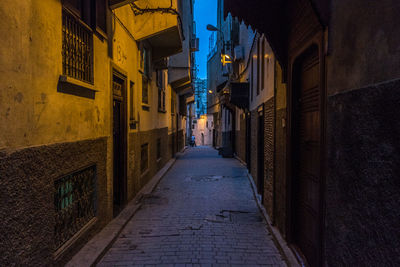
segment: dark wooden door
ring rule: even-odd
[[[261,196],[261,199],[263,203],[264,195],[264,112],[262,107],[260,110],[259,108],[258,119],[257,117],[258,123],[257,121],[258,126],[257,131],[258,129],[257,138],[257,182],[258,192]]]
[[[125,102],[124,96],[125,80],[115,74],[113,77],[113,213],[114,217],[117,216],[124,206],[126,199],[126,149],[125,118]]]
[[[295,64],[294,75],[293,93],[294,97],[293,101],[294,107],[293,113],[294,121],[294,145],[293,155],[294,199],[294,214],[293,231],[294,241],[308,262],[310,266],[320,266],[321,232],[321,206],[320,202],[321,196],[321,192],[320,188],[321,182],[321,161],[320,157],[321,153],[321,97],[320,74],[320,66],[317,46],[311,48],[302,55]]]

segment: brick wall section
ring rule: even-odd
[[[400,79],[328,97],[328,117],[327,126],[328,158],[325,199],[326,203],[325,226],[326,237],[325,250],[326,260],[329,266],[400,266],[400,240],[399,236],[400,200],[400,181],[399,177],[400,169],[400,141],[399,137],[400,129],[399,117],[400,89]]]
[[[256,185],[257,185],[257,161],[258,163],[257,156],[258,148],[257,144],[258,138],[257,139],[258,129],[258,113],[256,108],[255,110],[251,111],[251,147],[250,158],[251,164],[250,172]]]
[[[112,218],[112,210],[108,209],[107,188],[107,161],[107,138],[100,138],[91,140],[33,147],[14,151],[1,151],[0,156],[0,204],[0,261],[2,266],[43,266],[60,265],[77,251]],[[54,191],[54,181],[61,177],[94,163],[97,167],[97,192],[98,206],[97,223],[78,239],[77,243],[59,259],[58,263],[53,262],[54,245],[53,234],[55,222]]]
[[[286,108],[276,110],[275,114],[276,118],[275,131],[274,140],[275,138],[275,166],[274,170],[275,174],[275,192],[274,190],[275,198],[274,223],[276,224],[283,236],[287,237],[286,228],[286,198],[287,194],[286,183],[287,185],[286,178],[287,180],[286,173],[286,127],[283,127],[282,123],[282,119],[286,119]]]
[[[273,208],[274,202],[274,165],[274,98],[270,98],[264,105],[264,166],[264,201],[264,205],[268,213],[272,220],[274,220]]]
[[[243,113],[240,117],[239,115],[240,130],[238,131],[236,131],[236,136],[235,134],[236,140],[235,139],[236,144],[236,151],[237,157],[239,157],[244,163],[246,160],[246,122],[244,114]]]

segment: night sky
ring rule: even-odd
[[[206,25],[209,24],[216,25],[217,19],[217,0],[195,0],[194,13],[194,18],[196,22],[196,33],[198,38],[200,38],[200,51],[196,53],[196,63],[199,67],[198,78],[207,78],[207,58],[209,42],[209,37],[212,32],[206,30]]]

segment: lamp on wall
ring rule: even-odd
[[[222,52],[224,55],[225,51],[225,46],[230,44],[228,43],[230,42],[225,42],[224,39],[224,34],[221,29],[218,28],[210,24],[207,24],[206,29],[209,31],[217,31],[221,33],[221,37],[223,45],[222,48]]]

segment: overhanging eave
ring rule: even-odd
[[[115,9],[123,6],[134,2],[138,0],[109,0],[109,6],[111,9]]]

